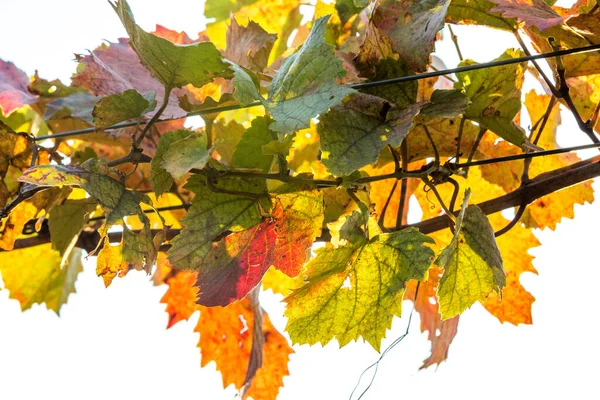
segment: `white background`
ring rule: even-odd
[[[407,338],[384,359],[374,385],[365,399],[425,399],[445,397],[453,399],[600,398],[597,363],[600,356],[598,337],[597,291],[600,274],[598,255],[598,227],[600,207],[596,205],[576,206],[576,220],[564,220],[555,231],[536,232],[543,246],[532,251],[539,276],[524,274],[520,280],[537,299],[533,306],[534,326],[502,325],[477,304],[462,316],[458,334],[450,350],[450,359],[438,368],[418,371],[422,361],[429,355],[429,345],[425,334],[420,334],[418,315]],[[22,314],[17,301],[8,299],[7,291],[0,291],[0,399],[101,399],[110,398],[233,399],[236,392],[232,387],[222,390],[220,375],[212,364],[200,370],[200,356],[196,344],[199,336],[193,332],[197,316],[166,331],[167,315],[159,301],[167,287],[153,287],[143,273],[132,273],[105,289],[91,261],[76,283],[77,294],[71,295],[60,317],[38,305]],[[67,81],[76,68],[72,54],[95,48],[104,39],[113,41],[126,35],[111,7],[103,0],[84,1],[2,0],[0,23],[0,58],[12,61],[31,76],[37,67],[42,77]],[[280,399],[347,399],[362,370],[379,356],[367,344],[354,343],[339,350],[335,342],[325,347],[296,346],[289,365],[291,373],[280,393]],[[177,1],[131,0],[130,4],[140,25],[150,31],[156,22],[172,29],[185,30],[192,36],[203,29],[202,1]],[[456,29],[464,56],[482,62],[498,57],[507,47],[517,45],[511,35],[497,31],[460,27]],[[564,127],[559,138],[562,145],[587,144],[585,135],[577,130],[568,114],[563,112]],[[268,292],[261,295],[273,322],[281,331],[285,325],[280,298]],[[448,66],[457,65],[457,55],[447,39],[437,50]],[[404,331],[407,317],[396,319],[383,348]],[[405,301],[404,316],[409,315],[410,303]],[[581,156],[595,155],[591,150]]]

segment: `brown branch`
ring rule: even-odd
[[[586,160],[555,170],[541,174],[531,180],[525,185],[514,191],[494,199],[483,202],[478,205],[486,215],[496,213],[508,208],[520,206],[522,197],[527,205],[539,198],[557,191],[583,182],[590,179],[600,176],[600,155],[591,159]],[[435,232],[443,229],[447,227],[447,215],[437,217],[414,224],[401,227],[405,228],[409,226],[416,227],[424,234]]]
[[[562,168],[541,174],[531,180],[525,185],[514,191],[500,197],[477,204],[486,215],[496,213],[508,208],[519,206],[522,202],[529,204],[539,198],[560,190],[600,176],[600,155]],[[436,232],[448,228],[448,218],[446,214],[413,224],[402,226],[397,229],[389,229],[390,231],[399,230],[409,227],[415,227],[425,234]],[[90,251],[94,249],[100,237],[97,232],[83,231],[79,237],[76,246]],[[16,240],[14,249],[20,249],[50,242],[50,237],[48,233],[40,232],[39,236]],[[110,242],[119,242],[122,235],[118,231],[108,234]],[[324,230],[318,241],[327,241],[331,239],[328,230]],[[181,231],[172,229],[168,233],[167,240],[171,239]],[[171,245],[163,244],[159,250],[166,251]],[[152,233],[158,233],[158,229]]]

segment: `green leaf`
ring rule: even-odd
[[[277,155],[287,156],[293,144],[294,139],[294,135],[287,135],[282,141],[278,140],[273,140],[266,144],[262,146],[262,150],[263,154],[272,156]]]
[[[205,11],[204,13],[206,18],[215,18],[217,22],[229,18],[230,14],[234,13],[239,10],[245,6],[250,5],[257,2],[259,0],[207,0],[205,4]]]
[[[355,15],[360,13],[363,9],[369,5],[370,0],[338,0],[335,4],[336,11],[337,11],[342,22],[343,25]]]
[[[379,0],[373,15],[373,21],[377,27],[388,34],[393,48],[412,69],[419,72],[424,72],[429,62],[430,55],[434,50],[435,39],[438,31],[443,28],[446,12],[451,0],[409,0],[405,1],[389,0]]]
[[[335,337],[341,346],[362,337],[378,351],[386,330],[390,328],[393,316],[401,316],[401,305],[407,282],[412,279],[424,280],[434,254],[424,243],[433,243],[432,239],[420,233],[417,229],[410,228],[397,232],[379,235],[370,240],[363,238],[345,246],[334,248],[330,245],[317,251],[317,256],[305,266],[304,272],[308,282],[286,298],[287,306],[285,314],[288,318],[287,331],[294,343],[314,344],[319,342],[325,345]]]
[[[202,169],[210,157],[212,150],[207,148],[207,138],[205,130],[198,132],[188,132],[188,135],[181,139],[173,141],[169,144],[167,149],[162,155],[162,159],[161,166],[176,179],[180,178],[194,168]]]
[[[326,26],[330,16],[325,16],[314,21],[311,31],[304,45],[295,53],[286,58],[270,85],[268,100],[263,102],[275,121],[270,125],[271,129],[279,133],[289,133],[309,126],[310,119],[326,111],[331,107],[341,102],[343,98],[357,91],[350,88],[338,85],[336,79],[345,76],[345,70],[342,65],[342,61],[335,56],[334,47],[325,41]]]
[[[92,95],[86,92],[78,92],[63,98],[59,98],[47,104],[45,113],[44,114],[44,120],[59,119],[67,117],[77,118],[90,124],[94,123],[92,114],[95,105],[101,98]]]
[[[156,196],[159,196],[168,191],[169,191],[174,181],[171,175],[165,169],[162,165],[164,160],[164,156],[172,143],[181,140],[190,135],[190,131],[181,128],[180,130],[167,132],[162,135],[159,141],[155,155],[151,162],[151,171],[150,178],[154,192],[155,192]]]
[[[389,101],[399,107],[407,106],[416,102],[418,89],[418,83],[415,79],[415,81],[385,85],[362,89],[361,92],[381,97]],[[374,68],[374,74],[370,77],[369,81],[376,81],[413,75],[415,74],[406,64],[400,60],[396,60],[388,57],[378,62]]]
[[[471,102],[467,96],[460,89],[452,89],[450,90],[434,90],[430,99],[430,103],[424,106],[421,111],[421,115],[429,117],[436,117],[453,118],[457,117],[465,112]]]
[[[196,175],[191,177],[185,187],[196,195],[192,201],[192,205],[186,215],[181,221],[185,226],[180,234],[176,236],[172,242],[172,246],[168,252],[169,261],[178,268],[189,269],[194,269],[199,266],[210,249],[213,240],[226,231],[231,231],[235,232],[247,229],[259,223],[262,218],[257,199],[248,197],[214,192],[207,187],[202,177]],[[224,178],[219,180],[219,188],[260,194],[266,191],[264,184],[256,180],[251,181],[234,178],[228,179]]]
[[[138,215],[143,224],[143,228],[137,233],[132,231],[125,226],[123,230],[122,249],[123,261],[127,263],[133,268],[137,270],[142,270],[146,264],[148,269],[155,264],[161,240],[157,243],[154,243],[150,227],[149,218],[142,213]],[[156,235],[160,237],[160,233]]]
[[[0,271],[5,288],[9,291],[9,297],[18,300],[22,310],[27,310],[34,304],[46,304],[47,308],[52,310],[59,314],[62,306],[67,303],[69,295],[75,292],[75,282],[79,273],[83,271],[82,260],[81,262],[82,253],[81,249],[75,249],[64,261],[57,251],[54,251],[49,243],[32,247],[10,251],[0,252]]]
[[[222,58],[221,54],[211,42],[201,42],[182,46],[174,44],[168,40],[151,34],[143,30],[136,24],[130,8],[126,0],[121,0],[111,4],[121,20],[130,38],[129,44],[139,57],[143,65],[159,80],[169,89],[176,87],[180,87],[191,84],[199,88],[217,77],[227,77],[231,75],[229,67]]]
[[[467,190],[462,208],[456,222],[454,237],[449,245],[443,249],[435,263],[444,268],[444,273],[440,280],[437,292],[439,303],[439,309],[443,320],[454,317],[473,305],[477,301],[484,302],[492,291],[500,292],[506,283],[506,279],[501,255],[496,242],[493,229],[486,216],[477,205],[466,205],[471,191]]]
[[[234,99],[239,102],[243,107],[257,100],[264,100],[260,95],[258,87],[258,80],[252,72],[241,67],[231,62],[229,63],[234,72],[234,77],[232,80],[235,90],[233,94]]]
[[[79,200],[69,202],[55,206],[50,212],[49,224],[50,235],[52,242],[52,249],[58,251],[61,257],[65,253],[74,242],[78,236],[81,230],[87,221],[87,215],[96,208],[86,200]]]
[[[272,131],[269,130],[270,117],[258,117],[253,120],[251,127],[246,130],[243,135],[234,152],[232,162],[233,166],[237,168],[258,169],[264,172],[268,172],[271,166],[273,159],[272,155],[265,155],[262,150],[263,146],[271,142],[273,138]]]
[[[385,110],[389,105],[381,99],[368,95],[360,94],[354,96],[351,100],[339,106],[335,107],[328,113],[321,116],[317,128],[320,138],[320,143],[322,151],[322,161],[329,171],[336,175],[347,175],[362,167],[376,162],[382,149],[388,144],[395,147],[399,146],[402,141],[412,127],[414,118],[418,115],[423,104],[413,104],[403,109],[391,108],[386,115]]]
[[[215,146],[217,149],[218,153],[221,158],[220,161],[232,166],[233,155],[237,149],[238,144],[246,130],[243,125],[233,120],[226,123],[223,119],[218,119],[213,126],[213,131],[215,139]]]
[[[463,90],[472,102],[465,112],[464,116],[475,121],[491,130],[504,139],[516,145],[521,146],[525,143],[526,139],[524,130],[512,121],[521,109],[521,90],[524,78],[524,73],[526,69],[526,63],[520,63],[466,72],[457,73],[458,82],[454,86]],[[503,60],[523,56],[521,51],[509,49],[495,60]],[[459,66],[473,65],[477,63],[472,60],[464,60]]]
[[[141,115],[151,111],[156,107],[155,92],[148,92],[144,97],[132,88],[122,93],[106,96],[99,100],[95,105],[92,113],[93,117],[93,122],[96,128],[101,130],[120,122],[135,118],[139,118]]]
[[[495,28],[510,31],[514,31],[517,25],[517,20],[510,18],[511,19],[504,18],[498,14],[491,13],[491,9],[497,5],[487,0],[452,0],[446,14],[446,21],[450,23],[459,24],[467,24],[486,25]]]
[[[239,25],[235,17],[230,17],[230,25],[227,30],[226,39],[226,48],[224,55],[226,59],[252,71],[261,72],[266,68],[271,51],[277,38],[277,34],[270,34],[266,31],[258,24],[252,21],[248,21],[247,26],[243,26]]]
[[[152,205],[151,200],[144,194],[127,190],[121,183],[108,175],[110,170],[103,161],[93,158],[86,161],[81,167],[73,166],[43,165],[27,169],[17,180],[39,186],[80,186],[99,202],[106,212],[106,226],[110,226],[118,222],[128,215],[143,214],[139,205],[140,201]]]

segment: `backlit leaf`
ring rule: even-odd
[[[285,59],[269,87],[269,95],[265,105],[275,121],[270,125],[271,129],[280,133],[289,133],[309,126],[310,119],[326,111],[330,107],[340,103],[344,97],[356,91],[336,84],[335,79],[343,77],[345,73],[342,63],[334,54],[334,47],[324,41],[325,31],[329,17],[322,17],[315,21],[310,34],[302,48]]]
[[[433,251],[424,245],[433,241],[414,229],[406,229],[402,231],[377,236],[369,240],[364,238],[342,247],[334,248],[330,245],[317,251],[317,256],[306,265],[304,272],[307,279],[305,286],[296,290],[285,299],[287,306],[285,314],[288,318],[287,330],[293,342],[313,344],[319,342],[325,345],[335,337],[341,346],[362,337],[378,351],[385,333],[391,326],[392,317],[401,315],[401,305],[407,282],[412,279],[423,280],[433,257]]]
[[[418,115],[423,104],[414,104],[403,109],[392,108],[387,111],[389,104],[376,97],[362,94],[355,96],[349,101],[339,106],[335,107],[328,113],[321,116],[317,127],[321,142],[321,148],[323,152],[322,160],[324,165],[335,175],[346,175],[366,165],[375,163],[379,157],[379,153],[388,144],[394,147],[398,147],[408,133],[413,124],[414,118]]]
[[[520,21],[524,21],[527,26],[534,26],[542,31],[550,27],[562,24],[567,17],[561,16],[557,13],[543,0],[490,0],[498,6],[489,11],[500,13],[506,18],[516,18]]]
[[[248,21],[247,26],[240,26],[234,17],[230,18],[231,24],[227,31],[227,46],[224,55],[227,59],[242,67],[258,72],[262,72],[266,67],[268,63],[269,55],[277,37],[275,34],[270,34],[253,21]]]
[[[197,43],[184,46],[178,46],[165,39],[151,34],[143,30],[136,24],[129,6],[125,0],[121,0],[111,4],[121,20],[130,38],[130,45],[140,58],[141,62],[150,70],[152,74],[168,88],[180,87],[190,84],[200,88],[205,84],[210,82],[213,78],[226,76],[230,73],[227,64],[223,62],[221,55],[212,43],[208,42]]]
[[[268,117],[258,117],[253,120],[251,127],[245,131],[236,147],[232,160],[232,165],[237,168],[259,169],[264,172],[268,172],[273,161],[273,156],[265,155],[261,148],[273,140],[272,132],[269,128],[270,120]]]
[[[464,89],[467,96],[472,102],[465,112],[464,116],[485,126],[504,139],[519,146],[523,145],[526,140],[524,131],[513,120],[521,107],[520,99],[525,69],[525,63],[521,63],[467,72],[457,73],[458,82],[455,87]],[[522,52],[509,49],[496,60],[500,60],[522,56]],[[476,63],[471,60],[465,60],[460,65],[472,65]]]
[[[210,157],[211,151],[207,147],[207,137],[205,131],[197,131],[195,132],[189,132],[185,137],[170,142],[167,149],[162,155],[162,161],[161,166],[177,180],[194,168],[202,169]]]
[[[61,256],[72,246],[86,222],[86,216],[96,208],[86,200],[78,200],[55,206],[50,213],[49,226],[52,243],[52,249],[58,251]]]
[[[297,276],[308,257],[312,244],[320,232],[323,219],[323,207],[322,196],[316,191],[304,191],[297,193],[282,194],[277,197],[271,216],[252,228],[229,235],[213,246],[198,269],[198,285],[200,289],[198,303],[207,306],[226,305],[247,295],[259,282],[271,265],[292,277]]]
[[[155,155],[151,162],[151,174],[150,178],[152,182],[153,189],[157,196],[159,196],[170,189],[174,181],[171,175],[163,166],[164,157],[169,148],[172,143],[182,140],[190,135],[190,131],[182,129],[175,131],[167,132],[161,136]]]
[[[460,24],[467,24],[484,25],[503,30],[514,31],[518,22],[514,19],[507,19],[490,11],[497,5],[489,0],[453,0],[448,8],[446,16],[446,21],[451,23]]]
[[[419,72],[425,71],[429,61],[429,57],[433,50],[437,33],[443,26],[446,13],[451,0],[439,0],[435,1],[417,0],[410,1],[380,0],[373,14],[373,20],[376,26],[388,34],[393,48],[412,69]]]
[[[235,232],[250,228],[260,222],[261,216],[257,199],[248,197],[212,192],[206,185],[202,176],[192,176],[185,187],[196,194],[188,213],[181,221],[185,227],[179,235],[175,237],[168,253],[170,262],[178,268],[189,269],[196,269],[204,259],[211,247],[212,241],[225,232],[230,231]],[[224,179],[219,186],[227,188],[255,193],[260,193],[264,191],[264,186],[260,185],[257,180],[249,181],[235,179]]]
[[[441,315],[443,320],[449,319],[461,313],[472,305],[476,301],[484,302],[492,291],[500,291],[505,286],[506,280],[501,255],[494,236],[494,232],[484,213],[475,205],[467,206],[469,195],[466,194],[462,209],[456,221],[455,234],[450,244],[442,250],[435,263],[445,269],[439,283],[438,294]]]
[[[144,97],[132,88],[120,94],[110,95],[99,100],[95,105],[92,113],[93,117],[93,123],[97,129],[103,129],[120,122],[135,118],[139,118],[142,114],[152,111],[156,107],[156,102],[154,98],[155,93],[150,92]]]
[[[62,306],[67,303],[69,295],[75,292],[75,282],[79,273],[83,271],[81,250],[75,249],[62,265],[62,258],[59,253],[53,250],[49,243],[28,248],[0,252],[0,272],[5,289],[9,291],[9,297],[18,300],[23,311],[29,309],[35,304],[45,304],[47,308],[52,310],[59,314]]]
[[[0,111],[7,116],[17,109],[26,104],[33,104],[36,100],[36,96],[29,92],[27,88],[29,83],[28,76],[11,62],[7,62],[0,59]]]

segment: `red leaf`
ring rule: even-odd
[[[553,26],[562,24],[570,16],[561,16],[542,0],[490,0],[499,6],[489,11],[502,13],[503,17],[510,18],[518,18],[519,21],[523,21],[528,26],[534,26],[543,31]]]
[[[267,270],[272,264],[275,257],[275,248],[277,236],[275,222],[269,218],[259,224],[247,230],[229,235],[212,248],[206,258],[207,262],[198,272],[197,284],[200,288],[198,303],[207,306],[225,306],[246,296],[260,281]]]
[[[27,104],[33,104],[36,100],[37,96],[31,94],[27,89],[29,82],[27,75],[22,71],[16,67],[13,63],[4,61],[0,59],[0,109],[5,116],[9,114],[13,111]]]
[[[152,77],[150,73],[140,62],[138,57],[128,44],[128,39],[120,38],[117,43],[111,43],[107,46],[102,45],[86,56],[78,56],[78,61],[83,64],[84,69],[72,78],[73,84],[87,89],[96,96],[103,96],[120,93],[130,89],[134,89],[143,94],[149,91],[156,91],[156,99],[160,102],[164,95],[164,87],[159,81]],[[179,89],[174,89],[169,98],[169,104],[163,114],[163,118],[178,118],[187,114],[178,105],[178,96],[182,95]]]

